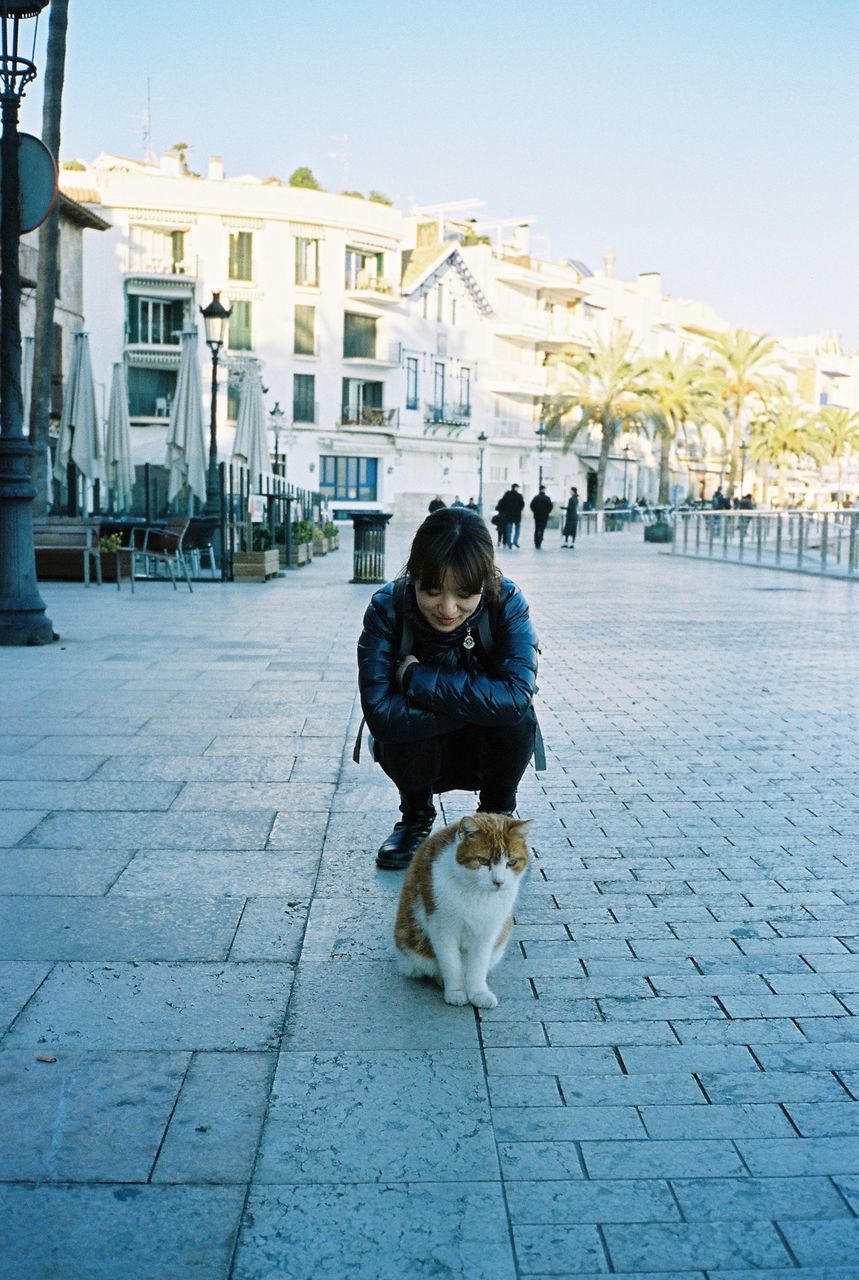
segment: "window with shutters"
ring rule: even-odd
[[[235,351],[252,349],[252,303],[247,300],[234,300],[231,305],[231,313],[229,321],[228,348]]]
[[[324,497],[335,500],[372,501],[377,500],[377,487],[378,459],[374,458],[320,455],[320,491]]]
[[[316,419],[315,402],[315,375],[301,374],[295,374],[293,378],[293,422],[313,423]]]
[[[343,352],[344,358],[359,358],[376,359],[376,318],[347,312],[344,318],[344,347]]]
[[[229,279],[239,281],[251,281],[253,277],[253,233],[245,230],[229,234]]]
[[[406,362],[406,409],[419,409],[419,362],[417,357],[407,357]]]
[[[128,342],[132,344],[149,345],[179,345],[184,324],[185,307],[182,299],[162,299],[131,293],[128,297],[127,320]]]
[[[316,355],[315,327],[315,306],[295,305],[294,353],[300,355]]]
[[[319,287],[319,240],[297,237],[295,241],[295,284],[304,287]]]

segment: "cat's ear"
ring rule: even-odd
[[[478,833],[480,829],[478,824],[473,817],[468,816],[464,816],[460,821],[458,828],[460,834],[464,837],[472,836]]]
[[[508,830],[511,832],[517,832],[524,835],[532,824],[532,820],[528,819],[508,819]]]

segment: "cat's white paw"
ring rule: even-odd
[[[478,1008],[490,1009],[495,1008],[498,1004],[498,997],[486,987],[485,989],[469,994],[468,998],[471,1004]]]
[[[444,993],[445,1002],[451,1005],[460,1006],[465,1006],[468,1002],[468,997],[465,991],[461,989],[447,989]]]

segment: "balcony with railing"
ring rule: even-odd
[[[433,434],[440,429],[447,430],[448,434],[452,435],[460,432],[469,426],[471,421],[472,408],[470,404],[438,403],[431,401],[425,403],[424,412],[424,428],[426,434]]]
[[[396,431],[399,427],[399,409],[376,406],[353,406],[343,406],[338,426],[346,428],[378,429],[387,432]]]
[[[368,270],[362,270],[347,276],[346,291],[350,298],[368,303],[386,305],[394,304],[400,300],[400,290],[382,275],[375,274]]]
[[[199,271],[199,261],[197,256],[185,254],[181,257],[176,257],[168,253],[163,254],[143,246],[127,245],[123,247],[121,258],[121,269],[124,274],[129,275],[184,278],[191,281],[197,278]]]

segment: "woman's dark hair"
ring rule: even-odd
[[[461,507],[439,509],[426,518],[415,535],[405,568],[415,585],[425,590],[437,590],[448,570],[463,590],[471,594],[485,593],[491,597],[497,596],[499,574],[495,565],[493,540],[485,523],[477,513]]]

